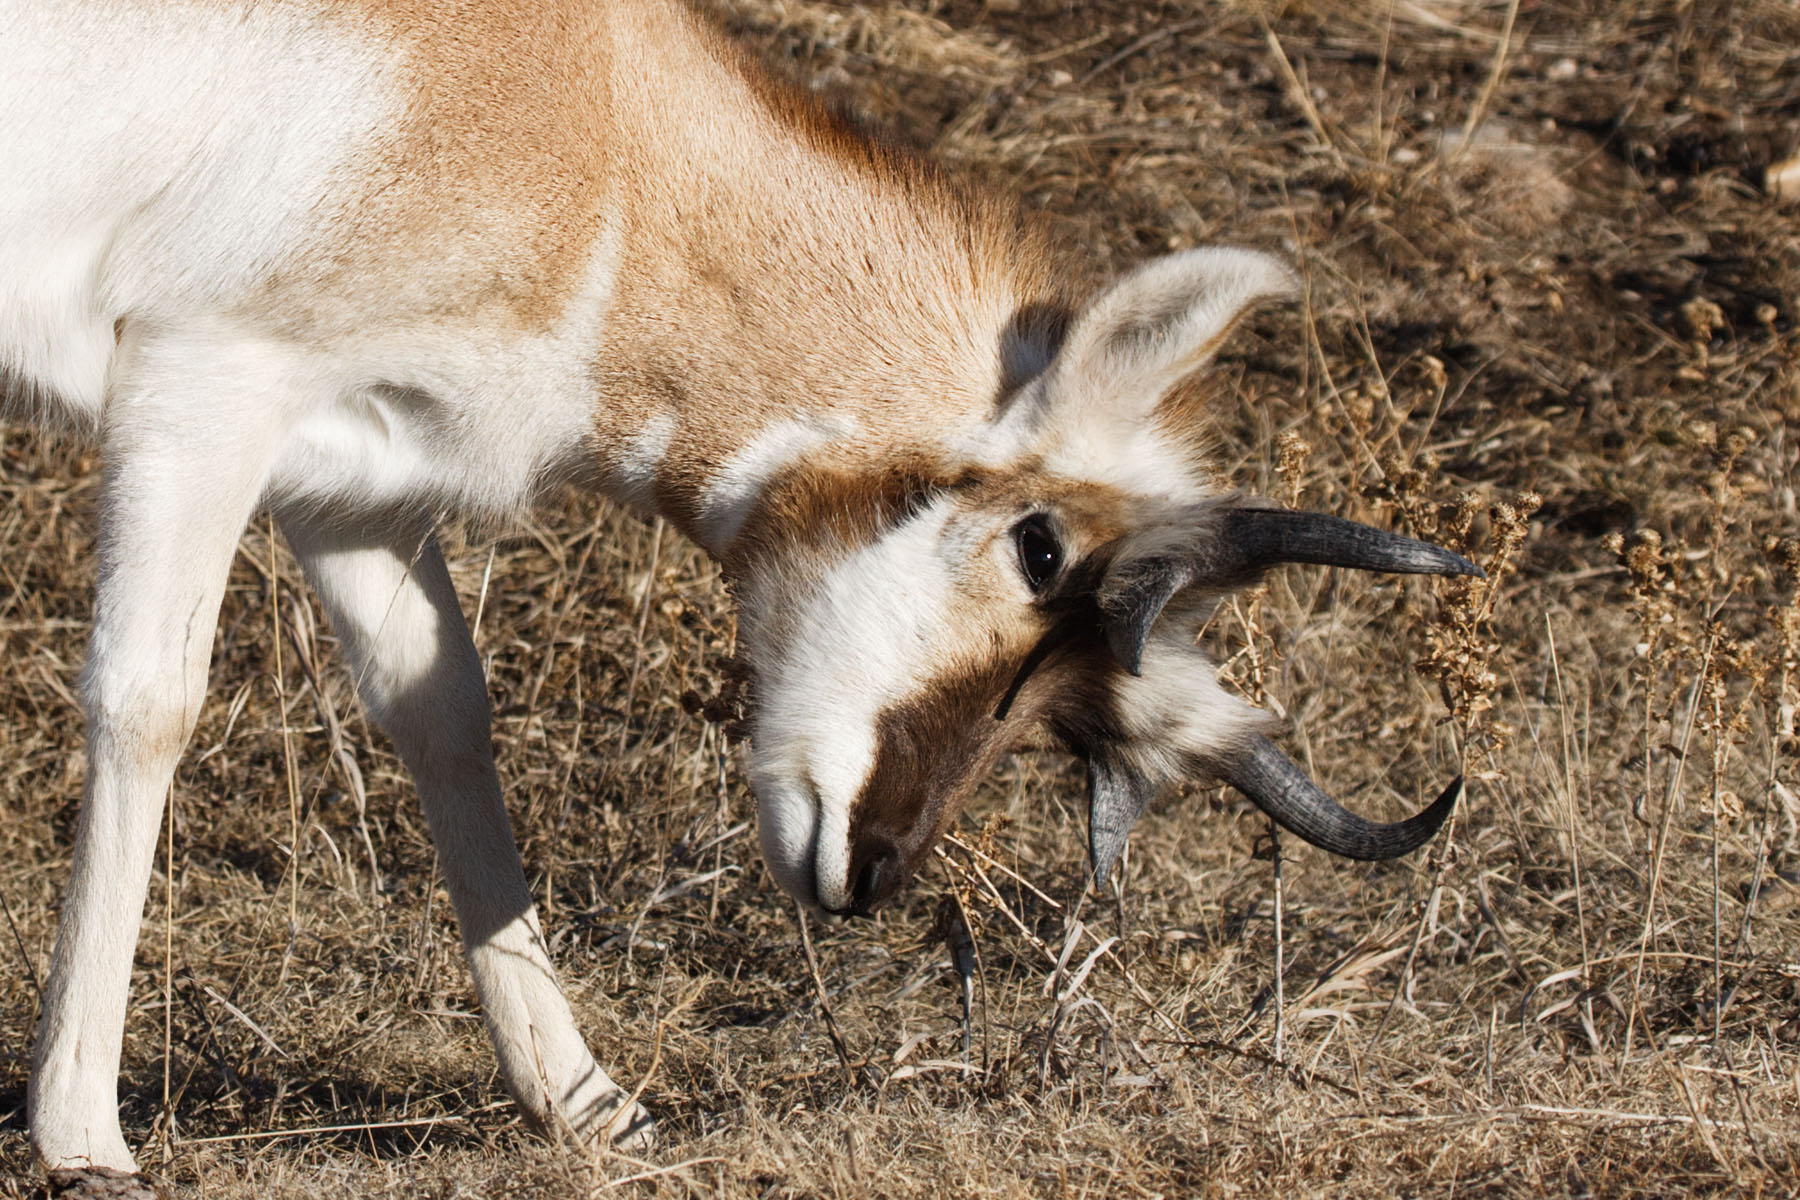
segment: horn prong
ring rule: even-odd
[[[1089,758],[1090,847],[1095,882],[1103,886],[1123,852],[1132,828],[1151,798],[1153,789],[1143,777],[1102,749]]]
[[[1193,573],[1189,565],[1179,560],[1158,558],[1130,564],[1118,577],[1109,580],[1100,597],[1109,647],[1120,666],[1133,676],[1141,675],[1143,650],[1151,629],[1171,598],[1192,581]]]

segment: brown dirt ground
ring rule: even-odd
[[[657,1110],[664,1140],[652,1161],[589,1157],[524,1132],[496,1081],[420,818],[391,751],[369,732],[289,559],[250,532],[225,606],[210,702],[175,787],[173,893],[159,865],[138,958],[121,1085],[127,1131],[173,1188],[208,1196],[655,1196],[1792,1195],[1800,1190],[1800,842],[1795,420],[1800,419],[1800,210],[1766,194],[1764,169],[1800,151],[1800,10],[1783,0],[1664,5],[1577,0],[965,2],[846,7],[801,0],[714,0],[717,10],[788,70],[966,168],[1010,181],[1082,250],[1096,277],[1163,249],[1220,240],[1280,248],[1305,270],[1305,308],[1263,317],[1214,373],[1224,467],[1244,487],[1468,544],[1499,580],[1491,594],[1294,569],[1239,602],[1208,633],[1234,682],[1286,711],[1305,762],[1354,807],[1395,815],[1460,768],[1475,780],[1451,836],[1409,862],[1358,866],[1285,843],[1278,1001],[1275,878],[1265,823],[1230,793],[1197,785],[1145,817],[1116,897],[1084,896],[1080,776],[1055,755],[1007,763],[940,862],[876,921],[815,931],[825,1003],[807,967],[794,915],[757,860],[750,798],[707,703],[720,692],[733,633],[716,570],[673,535],[573,496],[493,544],[463,541],[452,557],[487,659],[513,815],[573,1002],[600,1058]],[[96,465],[83,448],[0,428],[0,1002],[0,1197],[31,1192],[22,1110],[29,1038],[83,772],[75,689],[84,635]],[[976,947],[968,1041],[944,918],[961,900]],[[296,764],[299,848],[283,786],[285,725]]]

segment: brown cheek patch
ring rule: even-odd
[[[1017,647],[939,678],[910,701],[886,710],[878,720],[877,752],[871,777],[853,807],[849,831],[854,879],[860,850],[885,841],[899,851],[909,878],[1000,756],[1026,741],[1032,728],[1047,728],[1060,744],[1080,755],[1119,736],[1111,683],[1118,673],[1091,611],[1063,613],[1031,649]],[[996,707],[1010,694],[1012,702],[1004,719],[996,719]],[[1021,679],[1022,665],[1036,658],[1039,664]]]
[[[994,706],[1008,684],[1015,665],[997,657],[939,678],[914,697],[883,712],[878,719],[876,756],[869,779],[852,808],[849,831],[852,853],[876,839],[885,839],[901,853],[907,877],[915,871],[939,835],[1018,731],[1013,723],[993,719]]]

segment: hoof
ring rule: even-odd
[[[633,1103],[628,1110],[621,1110],[611,1117],[604,1126],[604,1135],[614,1150],[630,1155],[641,1156],[652,1150],[656,1144],[655,1126],[650,1114],[641,1104]]]
[[[56,1168],[48,1172],[47,1194],[55,1200],[168,1200],[168,1193],[143,1174],[120,1171],[104,1167]]]

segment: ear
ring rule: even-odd
[[[1243,313],[1258,301],[1296,296],[1299,286],[1293,271],[1273,255],[1244,249],[1213,247],[1176,253],[1149,262],[1121,278],[1078,315],[1052,367],[1050,388],[1053,404],[1105,405],[1127,420],[1142,421],[1182,379],[1207,362]]]

